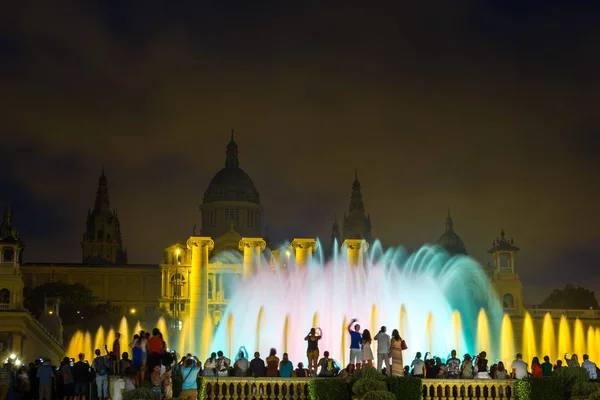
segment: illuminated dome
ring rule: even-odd
[[[239,167],[238,152],[237,144],[233,141],[233,134],[227,148],[226,167],[222,169],[214,176],[204,194],[203,203],[219,201],[239,201],[260,204],[260,199],[259,194],[248,174]]]
[[[446,231],[441,236],[438,240],[438,244],[442,247],[449,253],[452,255],[459,254],[467,255],[467,251],[462,240],[458,234],[454,231],[453,226],[453,221],[451,217],[450,212],[448,212],[445,225],[446,225]]]
[[[213,178],[205,191],[202,204],[200,208],[202,220],[202,227],[201,232],[203,236],[211,237],[216,241],[212,254],[217,254],[223,250],[230,249],[238,251],[238,242],[241,237],[261,237],[262,217],[262,207],[260,203],[260,196],[249,175],[240,168],[238,157],[238,147],[234,140],[232,131],[231,139],[227,146],[225,167],[219,171]]]

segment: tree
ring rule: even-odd
[[[120,316],[115,314],[110,311],[110,305],[107,303],[99,303],[98,299],[93,295],[92,291],[79,283],[71,284],[66,284],[62,282],[47,283],[31,290],[25,299],[24,304],[27,309],[35,316],[39,318],[44,312],[45,302],[45,298],[60,298],[59,315],[63,323],[64,333],[65,337],[70,337],[76,330],[86,330],[95,331],[101,323],[105,326],[118,324]]]
[[[579,286],[577,287],[571,284],[567,284],[563,289],[555,289],[543,302],[539,304],[539,308],[556,309],[598,309],[599,305],[594,292]]]

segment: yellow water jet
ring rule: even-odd
[[[134,328],[134,334],[139,334],[143,329],[143,328],[139,320],[138,320]]]
[[[516,355],[514,345],[514,334],[511,320],[509,315],[505,314],[502,319],[501,332],[500,355],[500,359],[507,367],[510,366]]]
[[[86,331],[84,335],[84,352],[86,359],[89,360],[90,365],[92,361],[95,356],[94,353],[94,349],[92,349],[92,337],[90,332]]]
[[[586,352],[585,338],[584,329],[582,322],[578,317],[575,322],[574,334],[573,347],[573,353],[578,355],[581,363],[582,357]]]
[[[163,339],[167,345],[168,346],[173,345],[170,343],[169,336],[169,331],[164,317],[161,316],[158,320],[156,326],[157,329],[162,333],[163,337]]]
[[[130,343],[133,335],[130,336],[130,335],[127,318],[123,316],[121,319],[118,332],[121,334],[121,349],[125,349],[124,343],[126,345]]]
[[[525,312],[523,324],[522,352],[524,361],[530,365],[533,357],[537,356],[537,352],[535,338],[535,333],[533,323],[531,316],[529,312]]]
[[[431,355],[432,355],[433,343],[433,316],[432,312],[429,312],[427,317],[426,328],[427,337],[428,343],[428,350],[430,354]]]
[[[373,336],[379,331],[377,323],[377,307],[374,303],[372,306],[371,313],[371,322],[370,320],[371,326],[371,332],[372,336]]]
[[[110,328],[107,334],[106,333],[106,338],[105,342],[108,348],[108,351],[111,352],[113,347],[113,344],[115,340],[115,332],[113,328],[111,326]]]
[[[543,321],[542,334],[542,352],[539,357],[541,362],[543,356],[548,355],[553,363],[557,358],[557,347],[555,334],[554,325],[551,315],[548,311],[544,317]]]
[[[101,324],[96,333],[94,343],[94,351],[97,349],[101,350],[101,354],[104,355],[105,353],[103,349],[104,344],[106,344],[104,327]]]
[[[319,327],[319,321],[318,312],[315,312],[313,316],[312,325],[313,328],[315,328]]]
[[[590,326],[588,327],[587,336],[587,351],[590,358],[591,361],[592,359],[595,363],[596,361],[598,356],[596,342],[594,327]]]
[[[347,318],[345,314],[342,322],[341,347],[341,352],[342,366],[346,366],[346,353],[347,351],[346,349],[347,325],[348,327]]]
[[[76,358],[79,353],[85,353],[84,344],[84,336],[82,331],[78,330],[73,336],[69,342],[65,356]]]
[[[228,346],[228,351],[229,357],[235,359],[237,356],[235,358],[232,352],[233,351],[232,347],[233,335],[233,331],[234,327],[233,322],[234,324],[233,314],[229,313],[227,321],[227,326]]]
[[[572,353],[572,345],[570,327],[567,319],[565,315],[562,315],[560,319],[559,325],[558,342],[558,353],[557,358],[562,359],[566,353]]]
[[[460,351],[460,338],[462,334],[461,317],[460,312],[456,309],[453,313],[453,322],[454,344],[454,348],[459,355],[461,354]]]
[[[288,343],[289,337],[289,314],[286,314],[285,320],[284,323],[284,330],[283,335],[284,335],[283,339],[284,347],[284,352],[287,353],[288,351],[289,341]]]
[[[264,307],[261,307],[258,314],[257,318],[256,333],[256,338],[255,351],[258,352],[260,351],[260,342],[261,328],[264,311]]]
[[[477,326],[477,346],[476,353],[483,351],[487,353],[490,359],[492,359],[492,349],[490,345],[490,339],[489,324],[487,316],[484,309],[481,308],[478,315]]]
[[[400,310],[400,323],[399,328],[401,337],[404,338],[406,333],[406,317],[407,319],[406,313],[406,309],[404,304],[402,304]]]

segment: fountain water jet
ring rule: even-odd
[[[233,321],[233,316],[230,312],[230,314],[228,314],[227,324],[228,338],[228,353],[229,355],[233,355],[232,348],[232,339],[234,324],[233,326],[234,319]]]
[[[461,320],[460,312],[458,311],[454,311],[453,314],[453,330],[455,343],[454,348],[456,351],[459,356],[460,354],[460,339],[462,335]]]
[[[557,359],[557,347],[554,328],[554,324],[550,313],[548,311],[544,317],[543,321],[542,334],[542,357],[548,355],[552,361]]]
[[[491,343],[488,318],[484,309],[482,308],[479,313],[477,321],[477,354],[481,351],[485,351],[489,359],[493,359],[495,357]]]
[[[100,325],[96,333],[94,343],[94,351],[97,349],[101,350],[101,354],[104,355],[103,349],[103,345],[106,344],[104,326]]]
[[[344,318],[342,324],[342,334],[340,342],[341,344],[341,350],[342,366],[346,366],[346,337],[347,337],[346,333],[347,325],[348,325],[347,320],[347,318],[344,314]]]
[[[403,336],[404,338],[406,331],[406,309],[404,304],[402,304],[400,311],[400,317],[399,332],[402,338]]]
[[[94,354],[94,350],[92,347],[92,337],[90,332],[86,331],[84,335],[84,351],[83,351],[90,363],[90,365],[92,361],[95,356]]]
[[[379,325],[386,325],[389,329],[400,328],[410,348],[421,350],[431,349],[433,354],[447,354],[449,349],[456,347],[456,336],[446,332],[448,326],[452,326],[454,310],[461,313],[461,334],[458,347],[464,352],[474,352],[477,339],[477,318],[481,308],[485,310],[492,332],[499,332],[502,315],[502,309],[488,277],[475,261],[463,256],[451,257],[440,248],[427,246],[408,256],[403,249],[381,250],[377,243],[371,247],[377,250],[377,257],[364,257],[363,263],[350,264],[347,257],[332,256],[333,261],[323,265],[316,256],[301,268],[286,264],[285,249],[279,252],[283,258],[270,264],[263,260],[256,272],[244,280],[243,284],[234,289],[226,311],[235,317],[236,326],[256,326],[256,331],[240,330],[233,333],[233,348],[255,343],[257,351],[274,347],[284,349],[284,337],[281,332],[285,325],[285,316],[290,315],[290,321],[287,348],[291,361],[305,360],[305,347],[304,336],[309,328],[320,324],[324,335],[319,344],[321,351],[329,350],[335,359],[342,360],[341,350],[348,352],[348,346],[342,347],[342,338],[348,334],[343,323],[345,316],[349,315],[368,321],[362,326],[378,332]],[[226,324],[218,324],[211,349],[228,349],[228,338]],[[433,292],[436,296],[424,296],[424,289]],[[431,335],[425,335],[428,318]],[[401,308],[398,322],[398,312],[403,303],[405,307],[404,316]],[[312,323],[315,313],[319,319],[318,324]],[[498,347],[499,343],[490,343],[492,347]],[[494,355],[494,349],[485,349]],[[350,261],[357,261],[355,256]]]
[[[590,360],[597,360],[598,355],[597,351],[597,347],[594,328],[591,326],[588,327],[587,336],[587,350],[589,357],[590,355]]]
[[[523,329],[522,350],[523,358],[526,363],[530,364],[533,357],[537,356],[537,352],[535,338],[535,333],[533,323],[531,316],[529,312],[525,312],[523,324]]]
[[[119,328],[119,333],[121,333],[121,337],[122,343],[129,344],[132,339],[133,334],[130,337],[130,335],[127,318],[123,316],[120,321]],[[122,346],[122,348],[126,348],[124,347]]]
[[[512,361],[515,357],[514,339],[514,335],[513,331],[512,322],[509,315],[505,314],[502,320],[501,334],[500,355],[500,360],[504,363],[506,368],[511,365]]]
[[[581,320],[578,317],[575,322],[574,332],[573,349],[573,353],[578,355],[578,356],[582,361],[582,356],[586,353],[585,336],[583,325]]]
[[[170,343],[169,332],[166,322],[164,317],[160,316],[156,324],[156,328],[161,332],[163,336],[163,340],[166,342],[167,346],[172,345],[172,343]]]
[[[558,357],[562,358],[566,353],[572,353],[572,345],[570,329],[569,324],[567,318],[563,315],[560,319],[559,325],[558,342]]]
[[[112,347],[115,340],[115,333],[114,328],[110,327],[110,328],[107,334],[106,335],[105,344],[107,345],[109,353],[110,352],[112,351]]]
[[[428,350],[430,354],[430,356],[433,356],[433,316],[432,312],[429,312],[427,318],[426,329],[428,344]]]

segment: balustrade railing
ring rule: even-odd
[[[215,400],[219,399],[234,400],[280,400],[287,399],[294,400],[308,400],[308,384],[311,378],[245,378],[223,377],[219,378],[203,377],[206,383],[205,392],[207,400]],[[423,400],[485,400],[516,399],[514,392],[515,380],[443,379],[423,379]],[[324,379],[335,379],[333,378],[320,378]]]
[[[206,384],[205,392],[207,400],[236,400],[240,399],[249,400],[273,400],[277,399],[304,400],[308,399],[308,384],[311,378],[241,378],[227,377],[213,378],[204,377]]]
[[[515,380],[477,379],[423,379],[423,400],[443,400],[470,399],[486,400],[509,399],[515,399],[514,390]]]

